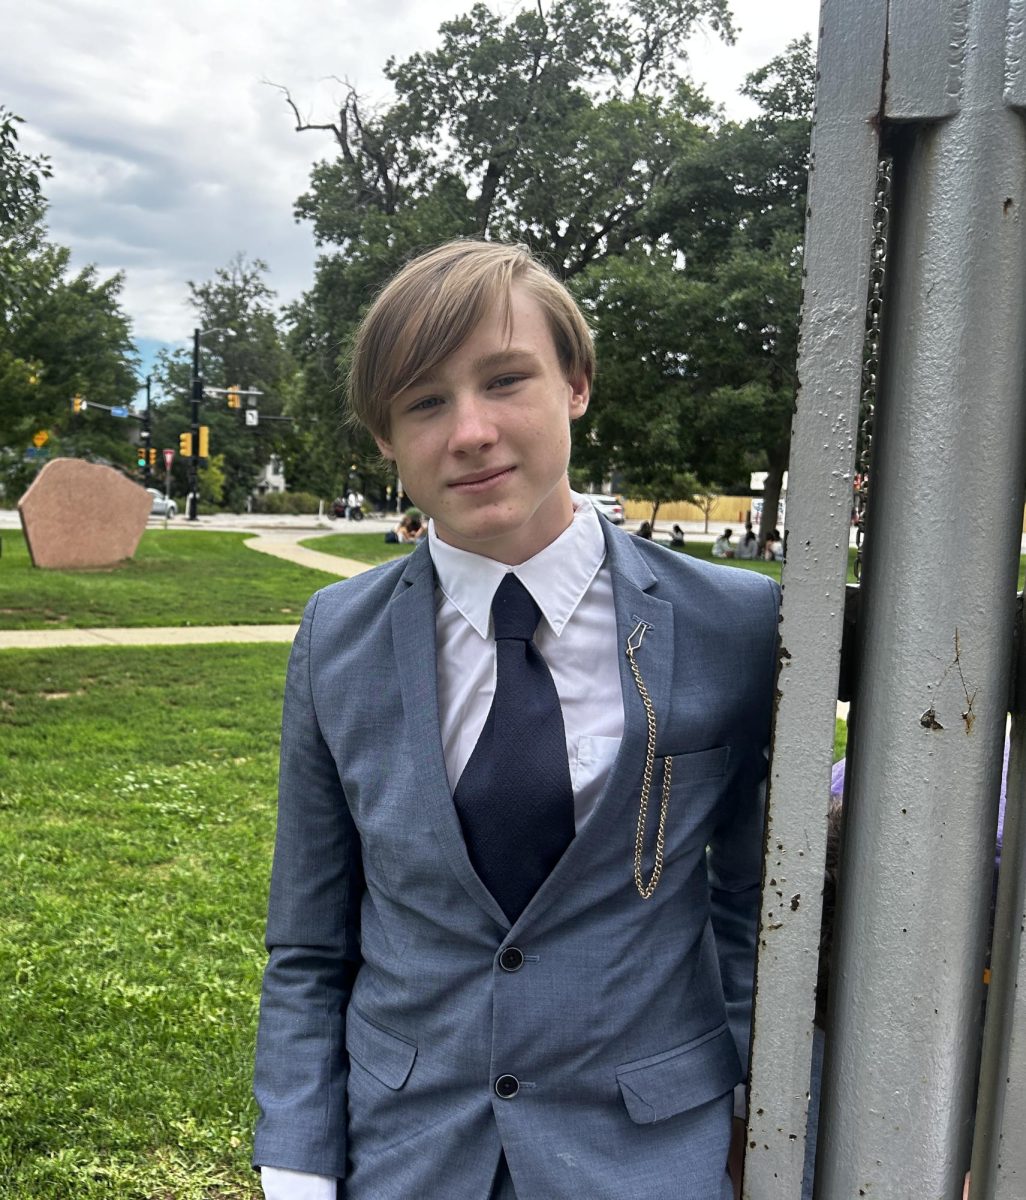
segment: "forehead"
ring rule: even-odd
[[[505,358],[517,356],[533,356],[539,359],[557,358],[556,346],[548,314],[538,299],[528,289],[514,283],[507,298],[499,298],[484,314],[455,349],[424,372],[424,376],[431,376],[451,365],[488,367]]]

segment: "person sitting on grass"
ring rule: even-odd
[[[395,528],[396,541],[401,544],[415,544],[427,533],[420,513],[415,510],[409,510]]]
[[[747,522],[745,532],[741,537],[735,551],[734,557],[740,560],[755,560],[758,556],[758,540],[751,523]]]
[[[732,529],[727,527],[713,545],[711,553],[713,558],[734,558],[734,552],[731,545]]]

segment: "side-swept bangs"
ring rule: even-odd
[[[569,380],[584,377],[590,382],[594,374],[594,349],[586,322],[568,290],[525,247],[473,240],[449,242],[410,261],[381,291],[361,323],[354,340],[348,380],[349,415],[379,437],[388,438],[391,402],[461,346],[481,320],[497,310],[511,332],[511,292],[515,283],[527,288],[544,310],[563,372]]]

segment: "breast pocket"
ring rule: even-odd
[[[671,759],[672,765],[671,775],[674,787],[684,787],[697,784],[704,781],[720,779],[726,774],[730,753],[728,745],[703,750],[667,756],[661,762]]]
[[[703,855],[710,832],[712,819],[722,795],[730,754],[729,746],[721,746],[694,752],[671,755],[656,759],[647,808],[647,828],[651,831],[662,814],[666,774],[669,769],[670,789],[665,812],[664,835],[666,857],[668,861],[680,854]],[[650,845],[654,832],[646,834],[646,844]]]

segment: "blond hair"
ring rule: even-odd
[[[391,401],[461,346],[481,320],[499,307],[508,329],[511,325],[511,290],[515,283],[527,289],[544,311],[562,370],[568,380],[584,377],[590,384],[594,374],[594,350],[587,324],[566,287],[524,246],[468,239],[446,243],[410,261],[380,292],[358,328],[353,345],[348,380],[348,396],[350,415],[377,436],[388,438]]]

